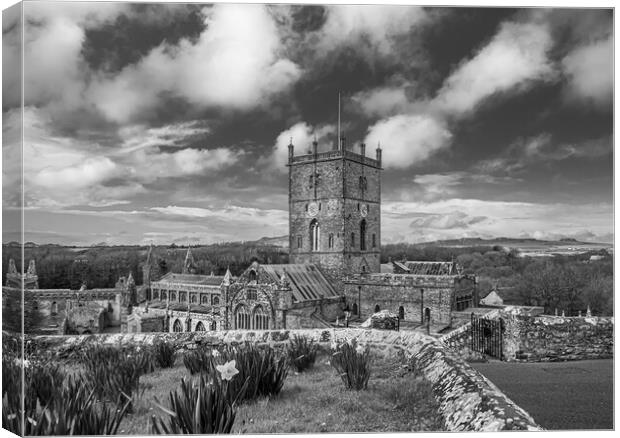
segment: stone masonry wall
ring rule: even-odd
[[[449,325],[451,321],[451,310],[454,296],[453,277],[420,276],[383,274],[379,275],[360,276],[347,279],[344,286],[347,303],[351,306],[356,302],[360,310],[359,318],[366,319],[374,313],[377,304],[381,311],[385,309],[397,314],[400,306],[404,307],[404,320],[421,323],[423,309],[429,308],[431,312],[431,324],[442,324]],[[422,295],[421,289],[425,289]]]
[[[614,322],[613,317],[568,317],[508,315],[504,319],[506,330],[504,334],[504,354],[507,361],[527,361],[531,362],[546,361],[559,361],[606,358],[613,358],[613,338]]]
[[[507,397],[487,379],[463,361],[445,349],[440,342],[421,333],[355,329],[313,329],[305,330],[201,332],[185,333],[105,335],[77,336],[37,336],[36,341],[41,347],[55,352],[61,357],[76,351],[93,342],[100,342],[108,344],[151,344],[159,339],[174,342],[180,350],[195,349],[197,344],[208,345],[234,344],[249,341],[274,348],[284,348],[295,333],[304,336],[317,342],[322,350],[328,351],[332,341],[344,341],[355,338],[360,343],[370,345],[373,353],[387,356],[403,352],[408,359],[412,369],[430,381],[447,429],[455,431],[541,430],[530,415]]]

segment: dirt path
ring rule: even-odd
[[[476,369],[487,377],[509,397],[532,415],[539,425],[547,429],[613,429],[613,360],[598,360],[545,363],[508,363],[504,362],[472,363],[472,367]]]

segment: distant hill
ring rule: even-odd
[[[254,242],[259,245],[267,245],[280,247],[284,248],[288,248],[289,244],[289,238],[288,234],[283,236],[275,237],[264,237]]]
[[[441,246],[493,246],[497,245],[502,246],[514,247],[527,246],[543,246],[547,247],[552,246],[596,245],[609,246],[612,244],[589,242],[581,242],[571,238],[566,238],[555,241],[544,240],[540,240],[532,238],[515,238],[499,237],[490,239],[474,238],[453,239],[441,240],[419,243],[415,245],[426,246],[430,245]]]

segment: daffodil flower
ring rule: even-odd
[[[217,358],[218,357],[220,356],[220,352],[218,350],[214,349],[213,351],[212,349],[212,356]]]
[[[365,349],[362,345],[358,345],[356,349],[356,353],[362,355],[364,354],[365,350]]]
[[[223,380],[230,381],[235,375],[239,373],[235,366],[236,366],[236,359],[231,361],[227,362],[223,365],[216,366],[217,371],[219,371]]]

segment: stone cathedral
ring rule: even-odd
[[[189,249],[183,273],[169,273],[161,277],[151,269],[156,263],[150,249],[144,269],[147,273],[141,295],[147,305],[137,306],[127,318],[127,331],[190,331],[240,329],[264,329],[330,327],[338,320],[343,321],[345,309],[350,312],[352,320],[363,320],[379,310],[389,310],[413,326],[431,322],[436,326],[450,326],[453,311],[470,307],[475,300],[475,279],[459,274],[456,264],[448,262],[395,262],[393,272],[382,273],[380,259],[381,237],[381,195],[382,149],[378,146],[370,158],[363,143],[352,148],[342,138],[332,147],[320,149],[316,140],[305,153],[298,154],[292,140],[288,147],[289,195],[289,264],[279,265],[254,263],[236,278],[228,271],[224,277],[197,275],[191,268],[193,260]]]

